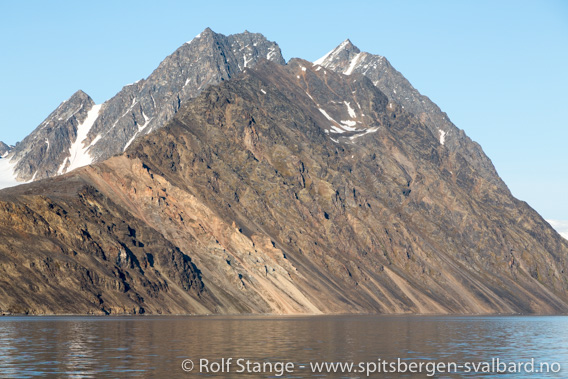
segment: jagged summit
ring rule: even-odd
[[[86,93],[83,90],[79,89],[71,96],[69,100],[72,100],[76,98],[82,98],[80,99],[90,98],[90,96]]]
[[[35,180],[62,174],[80,166],[100,161],[123,151],[136,139],[164,126],[176,113],[183,102],[198,95],[201,91],[211,85],[231,78],[246,68],[254,66],[259,60],[266,59],[285,65],[280,49],[276,43],[269,41],[261,34],[248,32],[226,36],[207,28],[203,32],[165,58],[148,77],[123,87],[121,91],[98,107],[95,112],[89,113],[95,104],[85,92],[79,90],[64,102],[8,155],[11,165],[6,171],[20,182]],[[88,123],[83,125],[88,116]]]
[[[426,96],[423,95],[409,83],[407,79],[391,65],[389,61],[383,56],[362,52],[347,39],[330,52],[313,63],[329,69],[346,75],[361,74],[368,78],[391,100],[399,104],[406,110],[414,114],[426,124],[433,135],[437,137],[440,143],[445,146],[454,154],[458,154],[472,165],[487,179],[494,185],[508,192],[507,186],[502,182],[489,158],[484,154],[480,146],[469,138],[464,132],[455,126],[444,112]]]
[[[8,145],[2,141],[0,141],[0,157],[3,158],[7,156],[12,148],[14,147],[9,145]]]
[[[62,102],[36,129],[14,148],[6,158],[10,160],[14,167],[14,176],[21,181],[29,181],[57,175],[63,173],[62,167],[73,163],[77,155],[73,156],[71,150],[84,126],[90,111],[95,105],[94,101],[82,90],[78,90],[68,99]]]
[[[325,65],[331,61],[332,61],[334,57],[341,54],[345,55],[350,56],[354,54],[360,53],[360,50],[354,45],[352,43],[349,38],[342,42],[342,43],[332,50],[314,62],[316,64],[321,65]]]

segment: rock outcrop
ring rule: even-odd
[[[314,63],[329,69],[346,75],[361,74],[367,77],[391,100],[399,104],[406,110],[418,117],[452,154],[459,154],[465,159],[487,180],[491,181],[503,190],[508,191],[507,187],[497,174],[492,162],[484,153],[481,147],[467,136],[464,131],[456,127],[450,120],[447,114],[441,111],[439,107],[426,96],[420,94],[404,76],[392,66],[388,60],[382,56],[362,52],[347,39],[334,49]]]
[[[13,148],[14,147],[6,144],[2,141],[0,141],[0,157],[3,158],[8,155],[8,154]]]
[[[199,35],[179,48],[164,60],[148,78],[126,86],[116,95],[102,104],[96,106],[91,98],[80,90],[63,103],[6,157],[14,165],[14,177],[24,182],[55,176],[120,153],[137,138],[165,125],[178,110],[183,102],[195,96],[208,86],[231,78],[246,68],[254,66],[259,60],[267,59],[281,64],[285,63],[277,44],[269,41],[260,34],[247,32],[228,36],[218,34],[207,28]],[[89,120],[86,114],[92,109]]]
[[[343,75],[305,61],[293,60],[286,66],[264,60],[235,78],[207,88],[180,108],[168,125],[132,142],[123,154],[61,176],[0,191],[0,310],[6,312],[43,313],[376,313],[566,313],[568,309],[568,244],[532,208],[512,197],[467,149],[455,149],[443,142],[427,122],[381,92],[365,75]]]

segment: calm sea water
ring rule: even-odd
[[[233,378],[305,378],[428,377],[434,364],[452,363],[462,366],[457,373],[437,373],[432,377],[441,378],[475,377],[568,378],[568,317],[463,317],[381,316],[243,317],[0,317],[0,378],[52,377],[97,378],[103,377],[178,378],[228,377]],[[326,362],[353,363],[356,370],[362,368],[366,372],[317,373],[311,365]],[[399,364],[423,363],[422,373],[366,373],[367,369],[376,371],[383,361],[394,364],[397,370],[405,368]],[[501,365],[508,364],[509,373],[468,373],[465,364],[482,364],[486,367],[498,358]],[[540,369],[542,361],[558,373],[526,372],[524,365],[521,373],[511,373],[510,363],[530,363],[534,358],[534,370]],[[182,363],[187,359],[193,360],[193,371],[183,372]],[[200,366],[200,359],[207,359],[209,364]],[[289,371],[279,375],[287,362]],[[186,360],[186,370],[192,367]],[[233,359],[227,367],[227,358]],[[253,372],[270,370],[272,364],[272,372]]]

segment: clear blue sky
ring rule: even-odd
[[[0,140],[13,144],[26,136],[63,101],[78,89],[84,90],[99,104],[120,90],[122,86],[148,76],[164,57],[208,26],[218,33],[231,34],[246,30],[262,33],[279,44],[286,59],[294,57],[315,60],[347,38],[364,51],[384,55],[419,90],[439,105],[455,124],[481,145],[515,195],[530,204],[546,218],[568,220],[568,1],[319,1],[248,1],[96,1],[4,1],[0,1],[0,78]]]

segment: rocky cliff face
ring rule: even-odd
[[[0,141],[0,157],[3,158],[8,155],[8,154],[13,148],[13,146],[10,146],[6,144],[2,141]]]
[[[337,47],[321,58],[314,62],[315,63],[329,69],[346,75],[359,74],[366,76],[391,100],[399,104],[405,109],[420,119],[448,150],[452,154],[459,154],[465,159],[487,180],[499,187],[504,191],[508,191],[507,187],[497,174],[493,164],[477,143],[473,141],[460,129],[455,126],[444,112],[426,96],[419,93],[400,72],[395,69],[385,57],[362,52],[347,39]]]
[[[568,245],[537,213],[502,189],[497,181],[476,165],[467,150],[453,151],[425,121],[388,97],[364,76],[346,76],[299,59],[285,66],[265,61],[238,77],[207,89],[181,107],[168,125],[132,143],[124,154],[59,177],[0,191],[0,309],[8,312],[71,313],[331,313],[335,312],[428,313],[559,313],[568,311]]]
[[[278,45],[267,40],[260,34],[246,32],[229,36],[219,35],[208,28],[199,35],[179,48],[162,62],[148,78],[124,87],[118,94],[101,105],[95,105],[88,95],[79,91],[61,105],[7,156],[14,167],[14,176],[20,181],[30,181],[54,176],[91,163],[100,161],[121,152],[137,138],[163,126],[178,110],[182,102],[195,96],[208,86],[229,79],[247,67],[252,67],[262,58],[285,64]],[[87,119],[89,110],[94,110]]]
[[[52,176],[62,173],[61,163],[69,159],[73,160],[78,157],[71,157],[69,153],[73,144],[84,127],[89,112],[95,104],[91,98],[82,91],[77,91],[71,98],[64,102],[42,122],[34,132],[29,135],[20,143],[14,149],[6,158],[15,163],[15,171],[20,179],[33,180]]]

